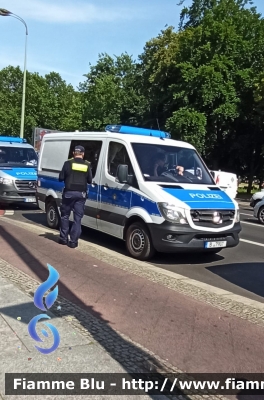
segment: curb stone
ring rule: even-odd
[[[238,197],[234,199],[237,201],[245,202],[249,202],[251,197],[247,198],[240,198]]]
[[[148,373],[150,372],[164,374],[182,374],[182,379],[187,381],[192,380],[192,377],[162,359],[142,346],[134,342],[123,334],[117,331],[110,329],[105,322],[101,321],[86,311],[59,295],[53,306],[50,310],[53,314],[66,320],[73,329],[77,330],[95,344],[104,350],[113,358],[127,369],[128,373]],[[36,290],[40,283],[26,274],[20,271],[4,260],[0,258],[0,275],[9,280],[22,291],[32,298]],[[205,394],[201,395],[188,395],[172,396],[168,395],[164,396],[172,400],[201,400],[206,396],[210,396],[210,400],[227,400],[225,396],[219,395]],[[99,342],[93,336],[100,337]],[[58,306],[62,307],[58,312],[57,308]]]

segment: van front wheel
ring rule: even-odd
[[[155,250],[151,238],[150,234],[147,228],[143,223],[139,222],[135,222],[130,225],[127,230],[126,235],[126,247],[129,253],[132,257],[142,261],[147,260],[153,257],[155,253]]]
[[[50,228],[54,229],[58,229],[59,225],[59,215],[56,203],[53,201],[49,201],[46,207],[46,216],[47,224]]]

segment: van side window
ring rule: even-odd
[[[131,161],[125,146],[124,145],[117,142],[110,142],[108,150],[107,169],[109,174],[114,177],[116,178],[117,171],[118,165],[122,164],[127,165],[128,165],[128,173],[130,177],[129,183],[131,186],[138,187],[138,186],[135,174],[132,165]]]
[[[92,170],[93,179],[96,173],[98,161],[99,159],[102,146],[102,141],[96,140],[82,140],[84,141],[77,140],[73,140],[72,139],[68,157],[69,159],[73,157],[73,153],[75,146],[80,145],[84,147],[85,149],[85,154],[84,159],[90,162]]]

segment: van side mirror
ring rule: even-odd
[[[211,171],[210,172],[212,176],[214,180],[215,178],[215,172]]]
[[[127,183],[128,181],[128,165],[124,165],[120,164],[117,169],[117,178],[120,183]]]

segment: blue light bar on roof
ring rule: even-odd
[[[149,136],[161,138],[171,138],[171,136],[169,133],[162,131],[135,127],[119,125],[107,125],[105,129],[106,131],[116,133],[140,135],[145,136]]]
[[[18,143],[27,143],[27,140],[22,138],[17,137],[5,136],[0,136],[0,142]]]

